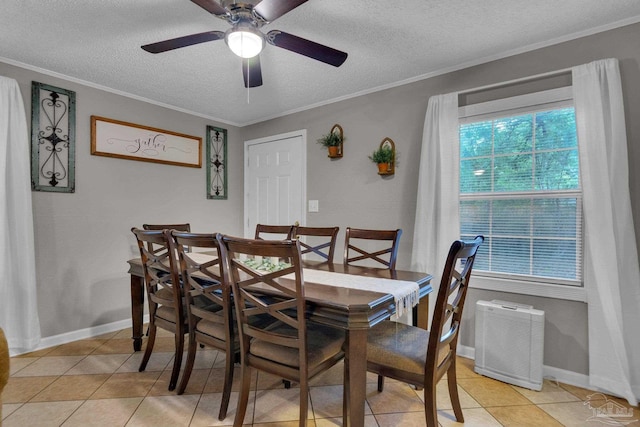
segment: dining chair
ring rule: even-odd
[[[300,241],[301,255],[314,254],[322,258],[330,263],[333,262],[335,249],[339,227],[315,227],[295,226],[293,232],[293,236]],[[299,238],[301,237],[306,238],[305,242]]]
[[[257,224],[255,232],[255,239],[266,240],[289,240],[292,238],[293,234],[294,225],[275,225]]]
[[[189,381],[194,365],[198,343],[217,349],[225,353],[225,371],[222,398],[219,411],[219,420],[225,420],[230,397],[234,370],[234,362],[239,354],[239,347],[234,332],[233,308],[230,287],[221,277],[219,245],[215,234],[196,234],[174,230],[165,230],[169,245],[170,257],[178,257],[174,262],[178,263],[183,281],[183,286],[186,303],[186,315],[188,326],[189,340],[186,363],[177,392],[178,396],[183,394]],[[196,249],[189,253],[186,248]]]
[[[256,227],[255,239],[270,240],[291,240],[295,235],[295,231],[298,226],[296,221],[296,224],[290,226],[288,225],[275,225],[257,224]],[[291,382],[283,378],[284,387],[288,389],[291,387]],[[301,246],[304,243],[300,242]]]
[[[358,264],[363,265],[363,262],[370,262],[383,265],[390,270],[395,270],[400,238],[402,234],[402,229],[390,230],[382,230],[360,229],[348,227],[346,230],[344,256],[344,265]]]
[[[157,326],[173,333],[175,338],[175,349],[173,367],[168,389],[175,390],[181,365],[184,345],[184,335],[188,331],[184,309],[182,289],[180,285],[179,270],[174,258],[170,256],[168,238],[162,230],[142,230],[135,227],[131,230],[136,237],[143,267],[145,286],[149,308],[149,321],[148,338],[144,355],[139,368],[140,372],[144,371],[152,353],[156,338]]]
[[[343,330],[313,323],[306,319],[306,305],[299,244],[297,240],[279,241],[253,240],[218,235],[223,262],[224,273],[232,285],[241,352],[241,388],[234,425],[241,426],[246,412],[251,382],[251,369],[255,368],[299,383],[300,397],[300,426],[306,426],[308,409],[309,379],[333,366],[344,357],[343,347],[345,335]],[[257,316],[267,316],[274,320],[268,327],[252,325],[251,319]],[[258,260],[272,260],[265,264]]]
[[[367,370],[378,374],[378,391],[383,391],[385,376],[424,389],[424,399],[426,422],[427,427],[437,427],[436,385],[446,373],[449,393],[456,419],[460,423],[464,421],[458,394],[456,376],[456,360],[458,336],[469,282],[477,251],[484,240],[484,236],[477,236],[473,241],[456,240],[451,246],[447,257],[438,292],[430,331],[393,321],[382,322],[373,327],[368,334],[367,353]]]

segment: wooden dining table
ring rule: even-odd
[[[315,322],[341,328],[346,331],[345,366],[343,411],[343,425],[349,427],[362,427],[364,423],[364,413],[366,393],[366,368],[367,362],[366,347],[368,330],[376,324],[390,318],[396,311],[394,296],[390,293],[342,287],[339,282],[331,286],[305,281],[305,296],[309,309],[309,318]],[[418,326],[426,329],[428,320],[428,298],[432,291],[430,274],[414,271],[381,269],[323,262],[305,262],[304,267],[313,269],[364,277],[372,277],[413,282],[418,285],[420,300],[413,312],[416,317],[414,321]],[[128,260],[131,279],[131,294],[134,350],[140,350],[143,334],[144,281],[142,264],[139,258]],[[335,275],[337,280],[341,275]]]

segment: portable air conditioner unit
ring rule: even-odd
[[[475,372],[502,381],[519,386],[539,391],[542,387],[543,367],[544,319],[544,311],[535,309],[531,306],[496,300],[491,301],[478,301],[476,305],[475,320]]]

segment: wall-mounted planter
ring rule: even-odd
[[[328,157],[333,158],[339,158],[343,157],[344,149],[344,136],[342,127],[338,124],[335,124],[329,133],[321,137],[321,138],[316,141],[328,149]]]
[[[369,158],[378,165],[378,174],[382,176],[387,175],[393,175],[395,172],[395,164],[396,156],[395,143],[389,137],[385,137],[377,150],[375,150]]]

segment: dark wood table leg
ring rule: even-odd
[[[426,330],[428,329],[429,313],[429,294],[421,298],[418,305],[415,308],[414,315],[417,314],[417,324],[414,319],[414,323],[419,327]]]
[[[134,351],[140,351],[141,349],[143,333],[143,315],[144,293],[144,289],[143,278],[139,276],[131,274],[130,284],[131,292],[132,328],[132,335]]]
[[[352,329],[347,331],[346,346],[347,351],[345,357],[343,413],[343,426],[348,427],[364,427],[364,410],[366,394],[366,370],[367,360],[366,355],[367,329]]]

